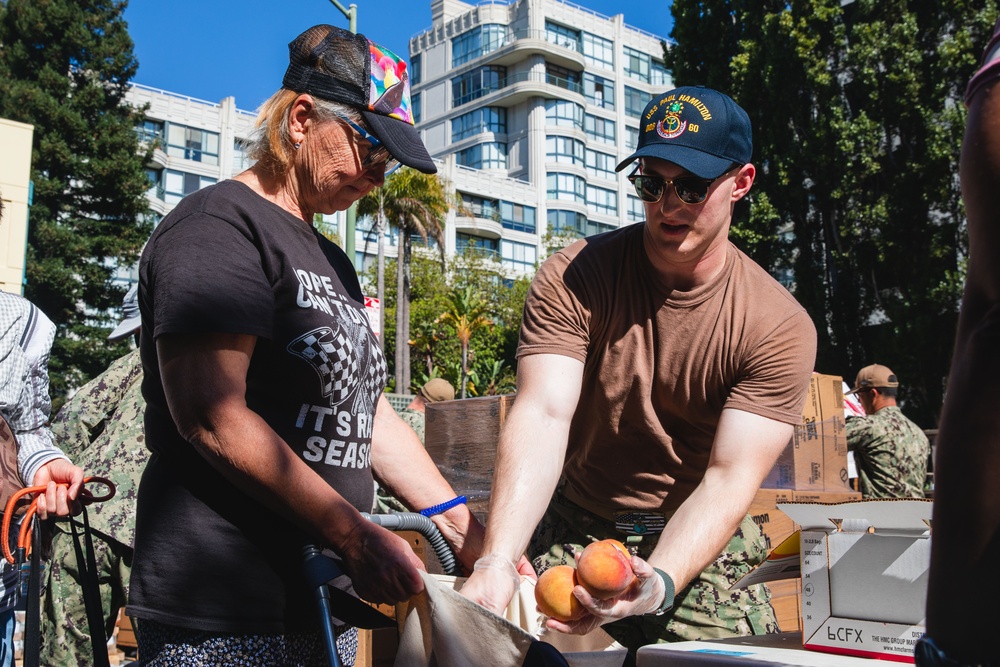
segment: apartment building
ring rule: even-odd
[[[496,257],[505,267],[519,273],[528,273],[544,255],[546,236],[584,237],[643,220],[643,207],[622,174],[614,172],[615,165],[636,148],[641,110],[652,96],[673,86],[662,59],[662,37],[625,25],[622,15],[608,17],[566,0],[487,0],[474,5],[456,0],[431,0],[432,26],[410,39],[411,82],[417,125],[432,156],[464,205],[450,216],[447,232],[447,251],[459,252],[471,244]]]
[[[243,142],[253,130],[256,112],[238,109],[232,96],[215,103],[133,83],[125,99],[134,106],[147,106],[144,123],[137,130],[143,140],[155,144],[152,159],[146,170],[151,186],[147,196],[156,222],[172,210],[183,197],[211,184],[230,178],[250,166],[243,149]],[[323,217],[324,230],[336,235],[343,229],[344,213]],[[125,281],[137,280],[135,267],[122,271],[118,278]]]
[[[609,17],[565,0],[485,0],[474,5],[456,0],[431,0],[432,25],[410,39],[411,86],[416,123],[440,172],[463,205],[450,212],[446,226],[446,252],[454,255],[473,245],[516,274],[530,273],[544,256],[547,236],[584,237],[643,220],[643,208],[624,176],[613,171],[616,164],[636,148],[641,110],[653,95],[673,86],[661,59],[663,37],[626,25],[622,15]],[[256,113],[238,109],[231,97],[216,103],[134,84],[128,94],[129,103],[149,106],[141,133],[158,146],[147,169],[151,184],[149,199],[155,216],[165,216],[185,195],[240,172],[249,165],[240,143],[251,133]],[[362,270],[375,261],[377,243],[371,221],[361,219],[355,232],[355,266]],[[324,216],[325,231],[340,237],[346,232],[346,215]],[[386,256],[396,257],[396,230],[387,230]],[[121,280],[135,280],[132,268],[120,275]]]

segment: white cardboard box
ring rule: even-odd
[[[932,502],[926,499],[874,500],[839,503],[779,503],[777,507],[801,527],[798,573],[790,562],[789,545],[794,543],[795,535],[774,549],[769,559],[735,584],[734,588],[800,574],[802,581],[802,598],[801,602],[803,646],[808,649],[855,656],[912,662],[915,643],[924,633],[925,603],[930,556],[930,525]]]
[[[637,653],[637,667],[756,667],[871,667],[871,660],[832,654],[823,654],[802,649],[800,633],[784,633],[775,635],[765,635],[706,641],[692,641],[642,646]]]

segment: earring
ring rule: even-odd
[[[296,150],[298,150],[300,148],[301,144],[301,142],[296,142],[293,144],[293,148]]]

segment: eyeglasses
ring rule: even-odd
[[[666,184],[671,184],[679,200],[686,204],[693,205],[702,203],[706,200],[710,186],[717,180],[733,169],[742,165],[734,165],[721,175],[713,179],[706,179],[695,176],[684,176],[673,179],[666,179],[659,176],[640,174],[638,164],[627,178],[633,185],[637,195],[643,202],[656,203],[662,198]]]
[[[339,117],[361,136],[361,138],[368,141],[370,145],[370,149],[362,162],[362,167],[366,169],[370,168],[379,163],[384,163],[384,175],[388,176],[399,168],[401,164],[398,160],[392,157],[385,145],[376,137],[344,115],[338,114]]]

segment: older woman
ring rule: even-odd
[[[146,437],[152,455],[140,484],[129,612],[138,622],[140,654],[145,665],[217,664],[278,665],[325,663],[315,602],[302,577],[302,545],[315,542],[338,553],[357,591],[365,600],[392,603],[421,592],[420,562],[403,539],[360,516],[373,506],[373,476],[410,507],[426,508],[452,501],[456,494],[382,394],[387,366],[363,308],[362,292],[350,258],[311,227],[315,214],[342,210],[382,183],[386,173],[401,163],[431,174],[436,169],[412,124],[406,63],[362,36],[320,24],[290,43],[290,62],[281,89],[262,106],[251,156],[258,160],[247,172],[188,196],[155,230],[139,263],[142,336]],[[432,518],[470,570],[481,544],[482,527],[462,503]],[[338,641],[348,665],[349,641]]]

